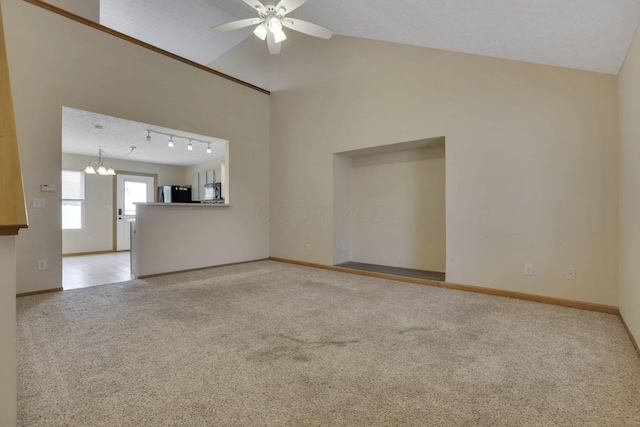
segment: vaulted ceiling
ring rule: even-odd
[[[309,0],[289,16],[313,22],[331,29],[339,35],[372,39],[529,62],[614,74],[618,73],[640,21],[640,1],[635,0],[402,0]],[[255,12],[241,0],[130,0],[100,0],[101,23],[202,64],[207,65],[252,35],[252,28],[219,34],[210,31],[210,27],[234,20],[255,17]],[[282,53],[287,54],[285,40]]]
[[[612,74],[618,74],[640,21],[640,0],[393,0],[309,0],[289,15],[332,29],[336,35],[369,39]],[[266,43],[258,40],[252,33],[252,27],[225,33],[215,33],[209,28],[223,23],[256,16],[254,11],[242,0],[93,0],[99,2],[101,24],[196,62],[229,74],[269,90],[277,90],[283,86],[277,79],[278,62],[300,50],[331,42],[317,39],[288,30],[288,39],[284,41],[280,56],[273,57],[268,54]],[[124,135],[126,126],[115,119],[69,110],[66,115],[64,151],[85,154],[97,153],[98,146],[109,147],[108,141],[118,141],[116,152],[110,154],[118,158],[133,145],[140,147],[128,156],[130,160],[144,160],[147,154],[157,163],[194,164],[197,154],[180,150],[181,159],[161,157],[168,153],[165,142],[159,145],[139,143],[149,125],[135,124],[130,138]],[[95,125],[106,124],[104,129],[96,132]],[[109,135],[116,128],[119,133],[117,139]],[[175,131],[157,128],[168,133]]]

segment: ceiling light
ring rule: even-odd
[[[268,26],[270,31],[275,35],[277,33],[282,31],[282,24],[278,18],[274,17],[272,17],[268,22]]]
[[[285,31],[280,30],[280,31],[274,34],[274,38],[276,43],[279,43],[285,40],[286,40],[286,36],[284,32]]]
[[[211,154],[212,153],[211,144],[212,143],[208,143],[207,152],[209,154]]]
[[[268,29],[264,23],[259,25],[255,28],[254,33],[257,37],[264,41],[266,38],[268,33]]]
[[[99,157],[97,161],[93,161],[89,163],[89,165],[85,168],[84,172],[87,174],[110,175],[117,175],[111,164],[107,162],[103,162],[102,159],[104,152],[100,146],[99,151]]]
[[[194,142],[205,144],[210,148],[213,142],[198,139],[194,138],[190,138],[187,136],[180,135],[173,133],[167,133],[160,131],[147,129],[146,131],[148,135],[147,137],[149,141],[152,134],[156,134],[161,135],[168,138],[168,142],[167,144],[169,148],[173,148],[175,145],[175,138],[182,139],[189,142],[187,149],[192,152]],[[136,148],[132,146],[132,151]],[[163,138],[160,139],[163,140]]]

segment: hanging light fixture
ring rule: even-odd
[[[188,143],[187,149],[190,151],[194,150],[193,149],[192,141],[190,139],[189,141],[189,145]]]
[[[280,31],[275,33],[274,35],[274,39],[276,43],[279,43],[283,41],[287,38],[284,32],[285,31],[280,30]]]
[[[116,173],[112,166],[109,162],[103,162],[102,159],[103,155],[105,154],[101,147],[99,149],[99,156],[98,161],[94,161],[90,162],[88,166],[85,168],[84,172],[87,174],[110,175],[116,175]]]
[[[149,130],[147,130],[147,134],[146,141],[149,142],[151,141],[151,131]]]
[[[168,143],[168,147],[172,148],[174,147],[173,136],[170,136],[169,142]]]
[[[211,154],[212,153],[211,144],[212,143],[208,143],[207,152],[209,154]]]
[[[279,32],[282,31],[282,24],[278,18],[274,16],[268,21],[268,27],[269,29],[274,35]]]
[[[268,30],[266,24],[262,23],[264,24],[259,25],[255,28],[254,33],[257,37],[264,41],[266,38],[268,34]]]

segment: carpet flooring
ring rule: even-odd
[[[264,261],[255,263],[28,297],[18,299],[18,426],[519,426],[640,426],[640,360],[617,316],[535,303]]]

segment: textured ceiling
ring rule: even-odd
[[[103,149],[109,162],[118,170],[118,159],[133,161],[182,166],[189,166],[215,159],[224,158],[226,154],[226,141],[219,139],[165,128],[65,107],[63,110],[62,153],[78,154],[98,157],[99,147]],[[150,142],[146,141],[147,129],[198,140],[211,142],[212,154],[206,154],[207,144],[193,142],[193,151],[187,150],[188,140],[181,138],[174,138],[174,148],[168,148],[168,136],[153,134]],[[128,156],[132,146],[137,147]],[[96,126],[103,126],[97,130]]]
[[[359,37],[557,66],[614,74],[618,73],[640,20],[640,0],[634,0],[394,0],[310,0],[290,15],[330,28],[340,35]],[[218,34],[210,31],[210,27],[230,21],[254,16],[253,10],[241,0],[101,0],[101,23],[197,62],[206,65],[251,35],[251,28]],[[282,53],[287,54],[285,40]]]
[[[198,63],[205,65],[232,48],[252,34],[252,28],[221,34],[211,32],[210,27],[237,19],[241,11],[248,13],[251,18],[252,10],[241,1],[228,0],[218,1],[196,0],[183,0],[179,1],[169,0],[100,0],[100,23],[103,25]],[[227,10],[237,14],[229,14]]]

